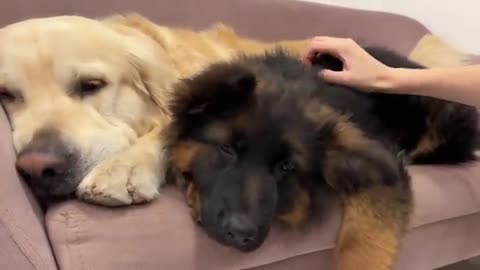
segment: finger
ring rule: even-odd
[[[321,78],[326,81],[332,83],[341,84],[346,84],[344,83],[348,82],[348,73],[344,71],[338,71],[326,70],[327,69],[323,70],[318,73]]]
[[[332,39],[332,37],[326,36],[314,36],[316,37],[312,38],[312,42],[319,41],[325,41],[331,39]]]
[[[313,38],[310,47],[307,51],[303,57],[302,62],[307,66],[311,66],[313,61],[318,55],[323,54],[328,54],[338,58],[344,63],[345,56],[348,52],[352,44],[353,40],[346,38],[340,38],[325,36],[318,36]]]
[[[310,48],[305,54],[302,59],[303,63],[308,66],[311,66],[314,59],[318,57],[318,56],[321,52],[313,48]]]
[[[307,66],[308,67],[312,66],[312,64],[311,59],[308,58],[304,56],[301,61],[302,61],[303,65]]]
[[[318,54],[318,50],[315,48],[311,46],[304,55],[302,61],[303,59],[304,64],[311,65],[312,61]]]
[[[310,66],[315,58],[322,54],[328,54],[338,57],[337,53],[335,50],[326,48],[320,47],[320,49],[314,48],[310,48],[304,56],[302,60],[303,60],[304,64]]]
[[[342,42],[346,42],[350,40],[350,38],[338,37],[333,36],[329,36],[325,35],[326,36],[316,36],[312,38],[312,41],[327,41]]]
[[[317,55],[317,50],[319,50],[320,49],[319,42],[321,42],[325,41],[329,39],[329,37],[325,36],[317,36],[313,38],[312,38],[309,49],[308,49],[303,58],[307,60]]]
[[[337,57],[343,60],[342,56],[345,52],[345,48],[344,43],[346,42],[342,39],[332,38],[325,39],[312,41],[311,45],[304,57],[307,61],[311,62],[311,60],[320,54],[329,54],[333,56]]]

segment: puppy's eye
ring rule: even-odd
[[[279,164],[279,168],[282,172],[287,173],[294,172],[296,169],[294,164],[292,163],[294,162],[287,161],[283,161]]]
[[[276,177],[278,181],[281,181],[287,175],[295,172],[296,170],[295,164],[293,162],[289,161],[285,160],[287,161],[282,161],[277,163],[274,167],[273,172],[274,176]]]
[[[219,145],[218,148],[222,153],[229,156],[233,156],[235,155],[235,151],[232,146],[228,145]]]
[[[77,83],[76,88],[76,92],[81,96],[86,96],[94,94],[106,86],[106,81],[101,79],[80,79]]]

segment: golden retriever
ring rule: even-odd
[[[11,123],[15,147],[18,154],[16,166],[41,201],[47,203],[75,195],[82,199],[99,204],[111,206],[126,205],[153,200],[158,194],[158,188],[165,181],[166,169],[165,137],[161,134],[170,119],[166,109],[171,85],[180,78],[191,75],[213,61],[226,60],[240,52],[255,53],[281,45],[300,55],[307,47],[309,40],[265,43],[239,37],[228,27],[219,24],[199,33],[184,29],[158,26],[139,15],[114,16],[99,20],[76,16],[65,16],[30,19],[9,25],[0,30],[0,98]]]

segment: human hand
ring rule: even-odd
[[[393,69],[383,64],[374,58],[369,54],[354,41],[352,39],[328,37],[324,36],[319,36],[312,39],[310,47],[304,56],[303,61],[306,66],[311,66],[313,59],[321,54],[329,54],[341,60],[343,64],[343,71],[322,70],[319,75],[327,82],[339,84],[356,88],[365,91],[369,91],[384,90],[390,88],[389,75]]]

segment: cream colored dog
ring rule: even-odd
[[[195,32],[157,26],[139,15],[126,16],[117,16],[101,20],[70,16],[33,19],[12,24],[0,30],[0,97],[11,123],[15,147],[18,153],[17,167],[39,198],[46,202],[62,199],[75,194],[88,201],[111,206],[138,203],[152,200],[157,196],[159,187],[165,178],[166,166],[163,129],[170,119],[165,109],[170,86],[180,78],[196,72],[211,61],[227,59],[241,51],[255,53],[275,45],[240,38],[226,26],[217,26],[202,32]],[[281,43],[299,52],[306,49],[308,41]]]

